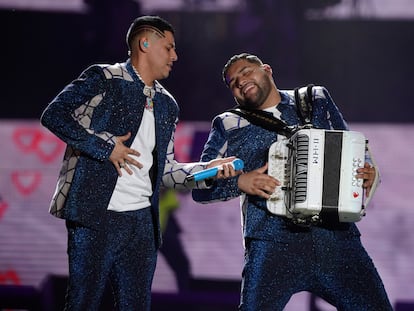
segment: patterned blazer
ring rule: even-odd
[[[143,92],[145,84],[135,73],[129,59],[125,62],[112,65],[93,65],[88,68],[75,80],[63,89],[46,108],[41,117],[41,123],[66,143],[67,146],[57,184],[49,212],[57,217],[76,222],[96,229],[104,224],[107,206],[112,195],[118,176],[117,171],[109,159],[115,144],[115,137],[124,135],[131,131],[131,138],[124,144],[130,147],[138,131],[143,114],[146,96]],[[204,168],[203,163],[183,164],[177,163],[174,159],[173,138],[178,118],[179,108],[174,98],[157,80],[155,84],[154,111],[156,135],[156,149],[154,153],[154,165],[152,207],[156,231],[159,235],[158,206],[158,195],[162,182],[166,187],[185,188],[184,181],[186,175]],[[195,185],[203,187],[204,183]]]

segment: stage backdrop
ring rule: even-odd
[[[54,189],[65,145],[39,125],[39,121],[2,120],[0,124],[0,138],[3,148],[0,157],[0,284],[34,285],[39,288],[49,275],[67,275],[66,234],[63,221],[48,214],[48,205]],[[364,219],[358,224],[362,234],[362,239],[377,266],[393,304],[403,301],[414,301],[414,213],[412,198],[414,187],[414,124],[351,124],[352,129],[362,131],[368,138],[382,174],[382,182]],[[203,205],[193,202],[189,194],[180,194],[180,208],[174,213],[182,230],[179,236],[191,266],[191,278],[218,281],[239,281],[243,262],[243,249],[241,236],[239,204],[237,199],[218,204]],[[184,122],[179,125],[176,135],[176,154],[179,161],[197,160],[210,126],[208,122]],[[177,290],[174,274],[166,262],[165,257],[160,254],[153,287],[153,292],[173,292]],[[287,310],[305,310],[304,305],[308,298],[307,294],[300,294],[292,299]]]

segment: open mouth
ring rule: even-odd
[[[242,94],[245,95],[256,86],[255,85],[254,83],[247,83],[242,89]]]

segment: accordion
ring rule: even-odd
[[[268,163],[268,174],[279,180],[281,184],[267,201],[267,208],[271,213],[291,218],[297,223],[312,223],[332,221],[347,222],[358,222],[365,214],[365,207],[367,203],[364,198],[363,180],[356,178],[357,169],[364,166],[366,152],[369,151],[367,141],[363,133],[352,131],[328,130],[309,128],[298,129],[290,138],[278,135],[278,141],[272,144],[269,150]],[[377,174],[369,198],[373,196],[378,180],[378,170],[376,169]]]

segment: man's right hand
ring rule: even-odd
[[[241,174],[238,180],[238,186],[240,190],[247,194],[252,195],[257,195],[269,200],[271,194],[274,192],[276,187],[282,185],[279,181],[273,177],[264,172],[266,172],[268,168],[268,163],[266,165],[258,169],[251,171],[247,173]]]
[[[119,176],[122,176],[122,172],[121,169],[125,169],[128,174],[132,175],[132,171],[129,166],[133,165],[141,169],[143,167],[141,163],[135,160],[131,155],[140,156],[140,153],[136,150],[129,148],[124,145],[124,142],[131,137],[131,133],[129,132],[125,135],[116,137],[116,143],[114,148],[109,158],[115,167],[117,171]]]

